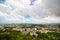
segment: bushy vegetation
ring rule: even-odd
[[[35,32],[39,35],[35,36],[37,35],[30,35],[30,33],[26,34],[23,35],[23,33],[22,35],[20,31],[16,31],[15,29],[15,31],[10,29],[5,29],[7,30],[0,30],[0,40],[60,40],[60,33],[53,32],[45,33]]]

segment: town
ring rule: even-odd
[[[43,24],[45,25],[39,24],[0,24],[0,29],[4,29],[3,30],[7,29],[12,28],[12,30],[16,30],[22,32],[20,33],[25,34],[30,33],[30,35],[37,35],[36,32],[46,33],[51,32],[56,32],[60,33],[60,27],[59,27],[56,25],[49,25]]]
[[[60,40],[60,25],[58,23],[57,25],[55,24],[56,25],[44,24],[0,24],[0,40]]]

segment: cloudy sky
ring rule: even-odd
[[[60,23],[60,0],[0,0],[0,24],[4,24],[13,23],[35,23],[33,24],[37,23],[36,24],[49,23]]]

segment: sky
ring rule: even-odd
[[[18,23],[29,23],[38,24],[51,23],[60,23],[60,0],[0,0],[0,24],[5,24]]]

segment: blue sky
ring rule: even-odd
[[[30,15],[26,15],[25,17],[26,19],[30,19]]]
[[[60,0],[0,0],[0,24],[4,24],[7,23],[5,24],[11,23],[9,24],[14,23],[35,23],[33,24],[37,23],[36,24],[49,23],[59,23],[60,21]]]
[[[0,3],[5,3],[5,0],[0,0]]]
[[[34,5],[34,4],[36,0],[30,0],[30,5]]]

